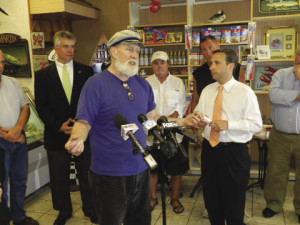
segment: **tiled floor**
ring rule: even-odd
[[[262,217],[262,211],[265,207],[265,201],[263,195],[263,190],[259,187],[255,187],[247,192],[246,211],[250,217],[245,219],[246,225],[294,225],[298,224],[298,220],[295,214],[292,201],[293,197],[293,190],[294,182],[290,182],[288,188],[286,200],[283,211],[272,218],[267,219]],[[191,191],[198,180],[198,176],[184,176],[182,180],[182,185],[181,190],[183,194],[181,200],[186,210],[180,215],[173,213],[170,203],[170,197],[167,198],[166,207],[167,214],[166,216],[168,225],[208,225],[209,223],[208,219],[202,217],[202,215],[204,208],[203,198],[201,188],[198,189],[193,198],[189,197]],[[25,209],[26,209],[28,215],[38,220],[41,225],[52,225],[57,215],[57,211],[52,209],[50,188],[47,186],[26,199]],[[92,224],[87,217],[84,216],[81,210],[81,201],[79,192],[71,192],[74,215],[67,223],[69,225],[88,225]],[[159,204],[152,213],[152,225],[161,225],[162,223],[161,203],[160,198],[160,193],[158,193],[159,200]],[[169,191],[167,191],[167,196],[169,196]]]

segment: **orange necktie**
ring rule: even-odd
[[[223,86],[219,86],[219,88],[217,96],[215,100],[213,112],[213,116],[212,121],[221,120],[222,106],[222,94]],[[220,133],[211,128],[211,131],[209,141],[211,146],[214,147],[219,143],[219,141]]]

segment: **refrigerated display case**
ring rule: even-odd
[[[27,196],[34,192],[45,185],[50,182],[49,173],[48,163],[46,150],[44,148],[44,140],[43,142],[44,134],[44,125],[37,113],[35,106],[34,98],[29,89],[27,88],[23,88],[24,95],[29,100],[30,116],[28,122],[24,129],[26,137],[27,144],[28,150],[28,175],[26,195]]]

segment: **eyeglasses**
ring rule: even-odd
[[[128,97],[130,101],[134,101],[134,96],[131,89],[128,84],[127,82],[123,82],[122,84],[125,89],[126,89],[128,93]]]

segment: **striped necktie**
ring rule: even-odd
[[[212,121],[221,120],[222,106],[222,94],[223,86],[219,86],[219,88],[217,96],[215,100],[213,111],[213,116]],[[211,129],[209,141],[211,146],[214,147],[219,143],[220,132],[216,131],[212,128]]]
[[[64,65],[63,68],[62,77],[62,81],[64,82],[62,82],[65,93],[69,103],[70,103],[71,99],[72,89],[72,87],[69,74],[68,71],[66,67],[66,65]]]

